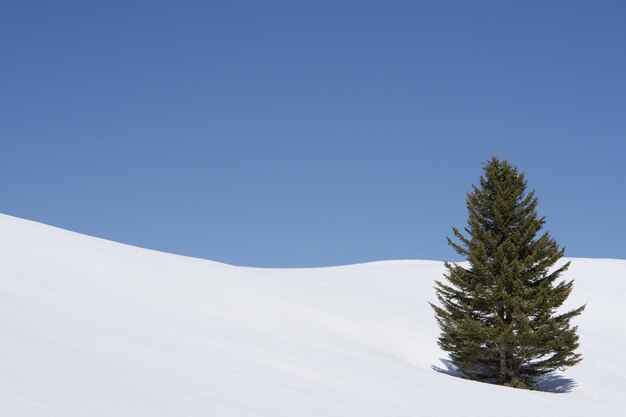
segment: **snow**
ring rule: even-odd
[[[567,304],[572,307],[587,303],[587,310],[577,319],[584,362],[545,382],[545,388],[557,392],[532,392],[467,381],[436,370],[444,367],[445,354],[435,345],[438,332],[428,301],[434,301],[433,281],[443,274],[441,261],[390,261],[319,269],[260,269],[239,267],[152,251],[103,240],[0,214],[0,415],[13,417],[110,416],[275,416],[361,416],[551,416],[626,415],[626,332],[624,324],[626,293],[626,260],[574,259],[564,279],[575,279],[574,291]]]

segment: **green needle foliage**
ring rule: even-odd
[[[449,353],[453,365],[467,378],[509,386],[532,389],[538,376],[574,365],[582,359],[580,354],[574,352],[578,346],[577,326],[570,326],[571,319],[583,312],[584,306],[562,313],[556,312],[572,291],[573,281],[555,283],[569,266],[569,262],[557,268],[552,268],[565,252],[547,233],[539,234],[546,220],[536,214],[537,200],[534,191],[526,193],[526,177],[507,161],[493,157],[485,164],[479,187],[473,185],[473,191],[467,195],[468,223],[465,235],[453,227],[453,232],[458,242],[448,239],[448,243],[469,261],[469,268],[446,262],[446,282],[436,281],[436,294],[441,306],[432,304],[441,332],[438,342],[441,348]]]

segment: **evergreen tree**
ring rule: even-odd
[[[473,185],[473,191],[467,195],[468,223],[465,235],[453,227],[453,232],[458,241],[448,240],[449,244],[469,261],[469,268],[446,262],[446,283],[436,281],[436,291],[440,306],[433,305],[441,332],[438,342],[441,348],[449,353],[453,365],[467,378],[522,388],[532,388],[538,376],[573,365],[581,361],[581,355],[574,352],[578,346],[577,326],[570,326],[570,320],[582,312],[584,306],[566,312],[556,313],[572,290],[573,282],[555,282],[569,266],[569,262],[559,267],[553,268],[565,252],[547,233],[539,234],[546,220],[536,213],[537,201],[534,191],[526,193],[527,182],[524,175],[508,162],[494,156],[485,164],[479,187]]]

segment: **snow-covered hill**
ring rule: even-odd
[[[587,309],[578,321],[584,362],[547,382],[544,388],[568,393],[531,392],[467,381],[432,369],[445,368],[444,355],[435,344],[438,330],[427,302],[434,299],[433,280],[441,278],[443,263],[431,261],[393,261],[318,269],[259,269],[238,267],[151,251],[98,239],[0,214],[0,415],[9,417],[112,416],[203,416],[339,417],[396,416],[626,416],[626,267],[625,260],[575,259],[565,279],[576,279],[569,306],[587,303]]]

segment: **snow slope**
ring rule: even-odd
[[[318,269],[257,269],[232,266],[131,247],[0,214],[0,415],[9,417],[112,416],[270,416],[274,417],[327,416],[355,417],[382,416],[626,416],[626,330],[623,322],[626,310],[626,260],[575,259],[565,278],[577,281],[569,305],[589,304],[578,321],[584,362],[546,383],[546,389],[568,393],[531,392],[472,382],[435,371],[445,356],[436,346],[437,329],[427,301],[434,299],[433,281],[442,275],[443,263],[431,261],[393,261]]]

